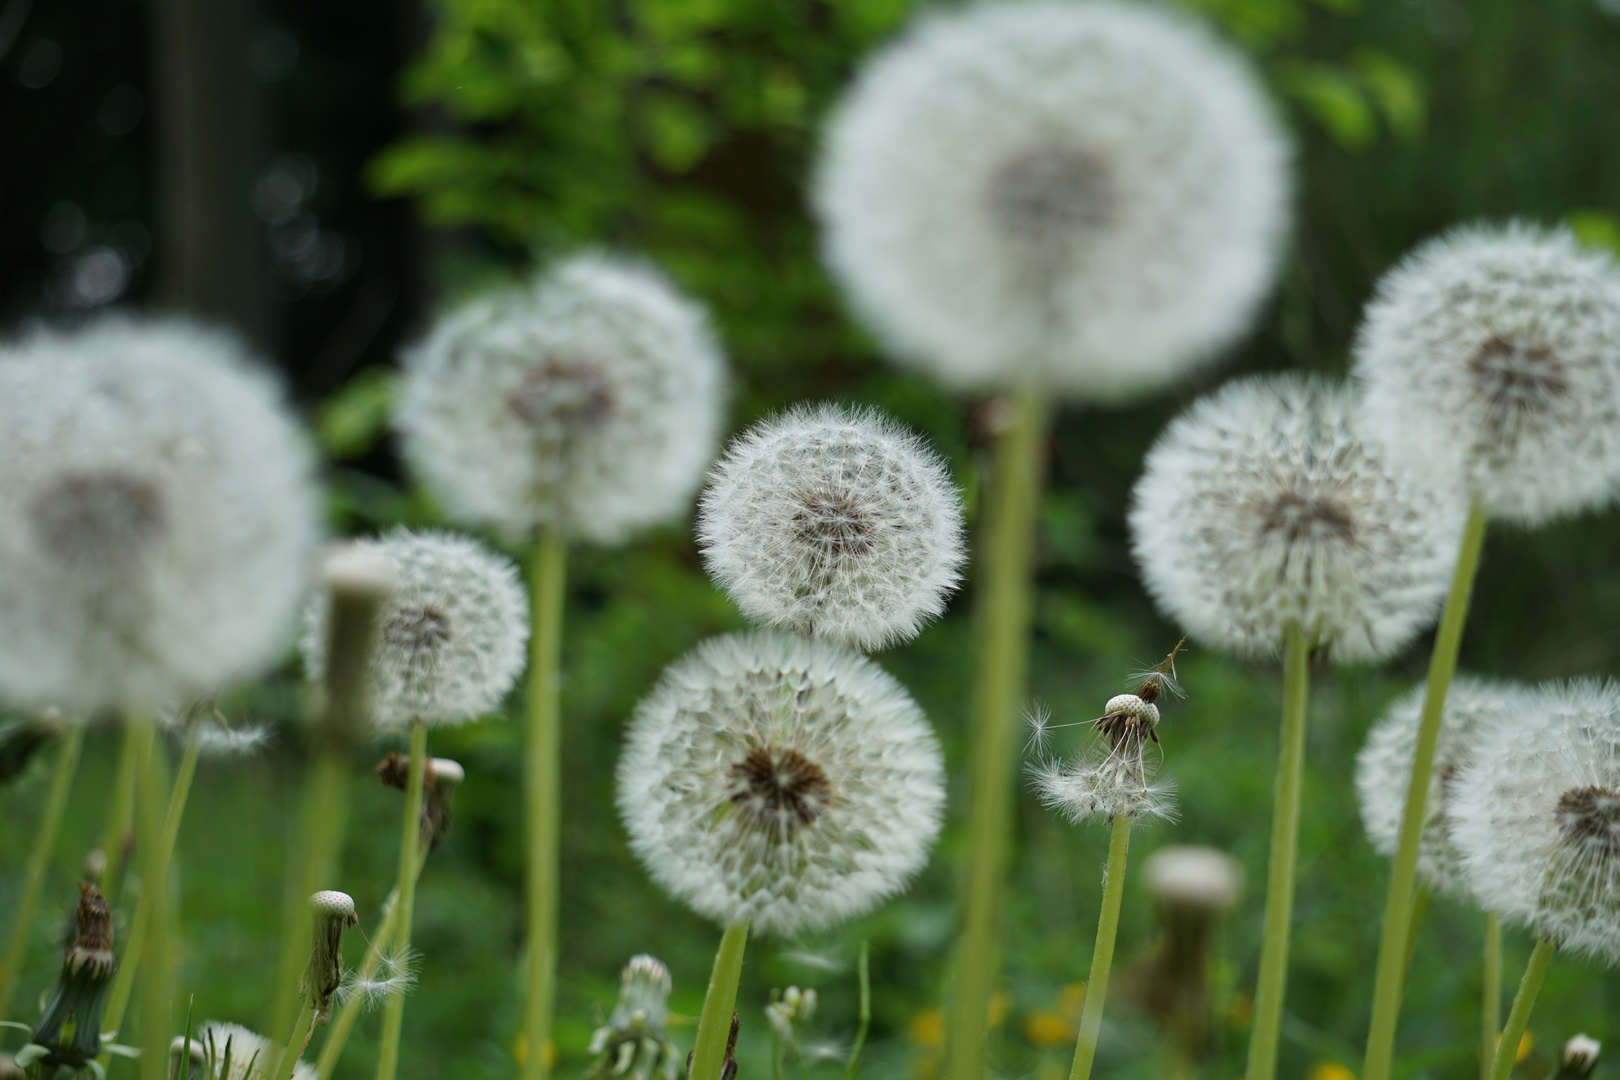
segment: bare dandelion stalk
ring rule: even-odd
[[[409,949],[417,872],[419,868],[420,823],[426,762],[426,725],[417,721],[410,727],[410,770],[406,794],[397,885],[397,938],[401,949]],[[397,1070],[405,994],[396,994],[386,1003],[377,1070],[377,1080],[393,1080]]]
[[[153,729],[125,725],[101,849],[105,857],[97,885],[110,901],[116,903],[121,882],[134,814],[134,796],[138,763],[150,749],[140,744],[142,739],[151,737]]]
[[[1508,1080],[1517,1056],[1517,1052],[1536,998],[1540,989],[1556,946],[1544,936],[1537,941],[1514,999],[1507,1022],[1497,1043],[1488,1080]]]
[[[1487,912],[1485,925],[1482,988],[1482,1015],[1481,1070],[1482,1080],[1489,1080],[1496,1044],[1501,1023],[1500,1008],[1502,973],[1502,942],[1500,920],[1494,912]]]
[[[152,736],[141,740],[147,748],[144,761],[137,763],[136,822],[137,849],[142,859],[141,895],[126,968],[141,971],[141,1045],[145,1048],[140,1067],[141,1080],[166,1080],[167,1063],[164,1052],[169,1042],[169,1011],[172,994],[170,941],[171,917],[168,900],[167,873],[175,834],[190,785],[190,773],[184,770],[178,777],[170,801],[173,832],[168,829],[162,809],[163,759]],[[128,723],[152,728],[154,721],[148,716],[129,717]],[[188,739],[187,752],[193,769],[195,764],[194,741]],[[133,938],[144,930],[144,949]]]
[[[854,1080],[858,1064],[868,1032],[871,1014],[870,984],[869,975],[869,943],[864,939],[861,944],[857,964],[859,987],[858,1025],[856,1034],[845,1069],[845,1080]]]
[[[1130,829],[1134,822],[1130,816],[1117,814],[1112,824],[1102,903],[1090,974],[1088,981],[1070,1080],[1088,1080],[1091,1072],[1106,998],[1122,898]]]
[[[717,952],[701,1015],[695,1044],[688,1072],[690,1080],[720,1080],[735,1003],[749,929],[748,919],[741,919],[728,926],[724,932]]]

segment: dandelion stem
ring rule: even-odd
[[[280,1052],[274,1070],[268,1072],[272,1080],[290,1080],[297,1063],[313,1034],[315,1023],[315,1008],[312,1002],[304,998],[292,1022],[291,1030],[284,1048]]]
[[[1508,1080],[1517,1057],[1518,1049],[1536,998],[1556,947],[1549,940],[1542,938],[1537,941],[1516,994],[1505,1026],[1494,1050],[1494,1056],[1488,1080]]]
[[[1091,1073],[1105,1004],[1123,893],[1129,835],[1134,819],[1119,813],[1113,821],[1096,941],[1086,991],[1070,1080],[1088,1080]]]
[[[1409,975],[1415,954],[1419,932],[1425,918],[1431,897],[1428,885],[1420,882],[1416,891],[1408,923],[1403,970],[1403,984]]]
[[[1374,995],[1362,1080],[1389,1080],[1404,977],[1405,933],[1413,900],[1418,852],[1445,696],[1456,667],[1464,625],[1485,532],[1486,515],[1477,502],[1470,507],[1449,592],[1434,643],[1423,706],[1384,915],[1376,972]]]
[[[145,760],[139,763],[136,791],[136,846],[142,860],[141,896],[136,912],[145,907],[145,943],[140,955],[141,987],[141,1046],[140,1077],[144,1080],[166,1080],[172,994],[170,937],[171,923],[167,875],[173,847],[195,763],[195,739],[188,740],[185,759],[170,796],[168,814],[162,811],[164,759],[153,738],[147,738]],[[139,717],[129,722],[152,727],[151,717]]]
[[[1306,727],[1309,646],[1300,625],[1291,622],[1286,631],[1284,688],[1273,824],[1268,869],[1263,937],[1246,1076],[1248,1080],[1271,1080],[1275,1075],[1286,982],[1294,896]]]
[[[134,797],[138,763],[150,749],[142,744],[142,739],[151,739],[153,728],[125,723],[118,764],[101,847],[105,859],[97,886],[111,904],[115,903],[115,890],[119,890],[134,812]]]
[[[688,1076],[692,1080],[719,1080],[731,1020],[734,1010],[749,927],[745,918],[727,927],[720,942],[703,1006]]]
[[[406,793],[397,886],[397,914],[395,934],[402,948],[409,948],[414,907],[415,884],[419,867],[418,854],[426,756],[426,726],[419,721],[412,724],[410,731],[410,767]],[[377,1080],[393,1080],[397,1070],[405,995],[401,993],[389,997],[386,1003],[377,1068]]]
[[[68,727],[57,754],[43,812],[25,871],[22,889],[15,910],[15,920],[0,977],[0,1017],[7,1017],[17,973],[22,969],[33,932],[34,917],[48,865],[53,854],[81,752],[85,731],[83,723],[71,723]]]
[[[1486,912],[1484,939],[1484,964],[1483,968],[1481,1070],[1483,1080],[1488,1080],[1501,1023],[1500,1010],[1502,971],[1502,943],[1500,922],[1495,912]]]
[[[961,869],[965,911],[954,960],[954,984],[946,1029],[945,1080],[977,1080],[981,1076],[989,1001],[997,975],[996,929],[998,900],[1007,863],[1011,824],[1015,730],[1026,674],[1035,521],[1040,494],[1040,450],[1047,424],[1047,405],[1037,391],[1026,388],[1002,402],[1009,419],[997,436],[983,523],[984,554],[981,568],[977,660],[969,751],[973,762],[967,859]]]
[[[857,964],[859,987],[859,1006],[857,1031],[845,1071],[845,1080],[853,1080],[856,1074],[858,1064],[868,1033],[871,1011],[869,968],[869,943],[864,939],[861,944]]]

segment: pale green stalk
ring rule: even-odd
[[[560,715],[558,670],[565,594],[566,544],[556,529],[541,527],[534,546],[530,575],[532,631],[528,689],[528,729],[525,756],[525,790],[527,817],[527,966],[523,1012],[523,1080],[544,1080],[549,1070],[548,1054],[555,991],[560,813]]]
[[[70,723],[62,740],[53,766],[51,782],[36,833],[35,842],[25,869],[22,889],[15,911],[12,933],[0,977],[0,1018],[7,1017],[17,975],[22,970],[34,928],[34,919],[46,872],[54,850],[80,756],[84,737],[84,724]]]
[[[1113,820],[1101,908],[1090,974],[1088,979],[1070,1080],[1088,1080],[1091,1074],[1106,998],[1123,894],[1129,835],[1134,819],[1117,814]]]
[[[859,1059],[867,1037],[870,1019],[869,944],[864,939],[861,944],[858,958],[859,1004],[857,1033],[846,1065],[845,1080],[854,1080]]]
[[[691,1065],[688,1074],[689,1080],[719,1080],[736,999],[748,933],[748,921],[744,918],[726,928],[719,945],[701,1013]]]
[[[1418,852],[1446,693],[1455,671],[1467,612],[1485,532],[1486,514],[1477,502],[1470,507],[1451,584],[1431,654],[1425,698],[1407,790],[1398,845],[1393,862],[1376,969],[1371,1019],[1361,1080],[1389,1080],[1404,979],[1405,936],[1413,900]]]
[[[402,950],[409,948],[414,907],[415,884],[419,867],[418,854],[426,756],[426,726],[416,721],[410,728],[410,765],[406,795],[397,886],[397,927],[395,933]],[[394,1080],[397,1068],[405,995],[400,993],[389,997],[386,1003],[377,1070],[377,1080]]]
[[[1544,937],[1537,941],[1513,1002],[1508,1018],[1496,1047],[1488,1080],[1508,1080],[1517,1056],[1517,1052],[1530,1015],[1555,949],[1554,945]]]
[[[290,1080],[298,1062],[313,1033],[315,1024],[315,1006],[311,1001],[303,999],[294,1019],[291,1030],[271,1075],[273,1080]]]
[[[1482,1001],[1481,1076],[1488,1080],[1501,1023],[1500,1008],[1502,969],[1502,942],[1500,922],[1495,912],[1486,912],[1484,939],[1484,955]]]
[[[138,764],[149,751],[153,730],[151,726],[125,724],[115,778],[101,848],[105,857],[97,885],[110,905],[115,905],[120,898],[125,855],[134,814],[134,800]]]
[[[171,813],[165,815],[162,808],[164,760],[153,739],[146,739],[147,753],[137,772],[136,805],[137,852],[142,862],[140,907],[146,908],[144,949],[140,957],[141,1008],[140,1080],[166,1080],[172,998],[171,941],[172,918],[168,885],[168,869],[184,801],[183,793],[189,793],[190,776],[178,777],[170,798]],[[187,755],[195,767],[194,740],[188,740]],[[148,716],[129,721],[150,727],[154,723]]]
[[[947,1015],[944,1080],[977,1080],[981,1077],[989,1001],[996,981],[998,904],[1009,856],[1016,724],[1026,678],[1035,523],[1040,495],[1040,453],[1047,425],[1047,404],[1036,390],[1026,389],[1001,402],[1007,422],[999,433],[985,495],[978,609],[977,657],[969,749],[971,764],[968,849],[961,873],[965,909],[953,962],[953,986]]]
[[[1419,932],[1427,911],[1431,897],[1429,886],[1420,882],[1416,890],[1408,925],[1403,972],[1409,975],[1414,958]]]
[[[1282,716],[1262,945],[1251,1032],[1246,1080],[1274,1080],[1285,994],[1295,886],[1301,794],[1305,748],[1309,646],[1302,629],[1292,622],[1285,631],[1285,667]]]

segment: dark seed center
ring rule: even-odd
[[[403,653],[413,662],[435,658],[451,637],[451,621],[449,615],[440,608],[431,604],[402,606],[389,620],[383,630],[383,638],[393,650]]]
[[[1620,856],[1620,793],[1605,787],[1594,785],[1566,791],[1559,799],[1555,813],[1560,830],[1569,841],[1594,854],[1604,857]]]
[[[29,509],[36,538],[46,553],[65,565],[79,566],[128,561],[158,540],[167,526],[167,509],[159,489],[147,480],[118,471],[65,474],[36,495]]]
[[[510,410],[539,436],[547,438],[565,438],[599,426],[614,412],[615,400],[611,387],[594,365],[553,362],[528,372],[508,394],[507,403]]]
[[[869,514],[846,495],[822,492],[804,496],[792,518],[794,533],[798,540],[819,550],[826,559],[859,558],[869,554],[875,545],[875,525]]]
[[[1567,368],[1551,347],[1535,339],[1513,334],[1495,334],[1481,344],[1469,361],[1469,369],[1476,386],[1499,424],[1510,423],[1524,414],[1545,411],[1552,400],[1568,393],[1570,388]]]
[[[1309,540],[1333,539],[1349,541],[1354,539],[1355,529],[1353,520],[1341,505],[1331,500],[1289,492],[1275,501],[1266,511],[1262,525],[1262,530],[1268,534],[1278,534],[1288,543],[1297,543]]]
[[[743,812],[767,829],[777,832],[785,832],[814,823],[830,802],[831,786],[824,769],[796,750],[755,747],[741,760],[733,764],[730,771],[731,801]]]
[[[996,222],[1020,241],[1040,243],[1066,243],[1089,231],[1099,230],[1111,222],[1117,210],[1118,196],[1114,173],[1100,156],[1077,147],[1057,144],[1036,146],[1007,158],[991,175],[986,193],[989,211]]]

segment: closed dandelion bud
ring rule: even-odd
[[[667,670],[657,687],[637,708],[618,769],[618,803],[635,851],[657,883],[701,914],[727,926],[746,919],[760,932],[785,936],[827,927],[865,912],[898,891],[923,864],[939,828],[944,799],[942,753],[919,707],[894,679],[867,658],[824,642],[764,632],[711,638]]]
[[[30,1043],[44,1052],[35,1051],[32,1059],[48,1066],[66,1067],[75,1071],[88,1068],[101,1051],[101,1024],[104,1005],[119,961],[112,951],[113,937],[111,913],[103,896],[92,884],[80,884],[80,897],[75,916],[75,938],[66,951],[59,979],[48,997],[42,1016],[30,1033]]]
[[[260,1035],[240,1025],[209,1021],[190,1039],[191,1055],[183,1072],[177,1071],[187,1042],[184,1038],[174,1040],[170,1048],[171,1074],[191,1080],[270,1080],[272,1069],[282,1049]],[[294,1064],[291,1080],[318,1080],[318,1070],[303,1061]]]
[[[1476,750],[1455,779],[1448,807],[1449,832],[1459,854],[1465,883],[1480,906],[1530,930],[1567,952],[1586,955],[1611,966],[1620,960],[1620,684],[1587,679],[1536,688],[1515,722],[1497,724],[1481,734]]]
[[[478,300],[442,319],[424,342],[406,354],[395,418],[406,459],[454,520],[493,527],[517,539],[544,525],[571,537],[612,544],[641,528],[684,515],[719,439],[724,360],[703,311],[649,266],[598,254],[583,254],[560,261],[533,282]]]
[[[59,706],[73,716],[114,706],[148,710],[255,675],[284,649],[307,584],[318,533],[316,495],[304,446],[272,380],[251,363],[233,337],[182,323],[106,319],[76,333],[39,333],[0,356],[0,695],[14,703]]]
[[[1422,244],[1380,282],[1356,342],[1354,372],[1365,391],[1369,434],[1405,462],[1431,474],[1436,483],[1463,487],[1490,515],[1533,525],[1611,501],[1620,482],[1620,268],[1608,252],[1581,247],[1568,231],[1513,224],[1503,227],[1477,225],[1459,229]]]
[[[1589,1080],[1599,1063],[1601,1054],[1601,1043],[1583,1034],[1577,1034],[1568,1040],[1561,1049],[1559,1069],[1553,1080]]]
[[[963,389],[1037,384],[1077,395],[1117,396],[1167,382],[1241,334],[1272,283],[1288,215],[1288,145],[1259,81],[1242,56],[1185,15],[1147,5],[1026,0],[925,15],[902,38],[868,62],[828,127],[815,180],[815,207],[824,229],[824,254],[854,306],[902,358]]]
[[[915,637],[924,623],[939,615],[958,583],[964,558],[960,498],[945,466],[924,442],[878,413],[822,406],[797,409],[757,425],[735,441],[711,472],[696,528],[708,570],[749,617],[762,623],[828,639],[860,649],[879,648]]]
[[[1499,725],[1523,725],[1532,712],[1531,691],[1522,686],[1457,675],[1447,691],[1431,776],[1417,863],[1418,873],[1434,892],[1460,897],[1467,895],[1460,854],[1452,838],[1451,801],[1460,771],[1472,758],[1481,740]],[[1398,845],[1419,722],[1426,694],[1426,688],[1420,684],[1394,704],[1372,730],[1357,759],[1356,784],[1362,818],[1370,841],[1380,854],[1392,858]]]
[[[1433,619],[1447,590],[1464,511],[1456,494],[1428,486],[1361,438],[1360,415],[1349,389],[1311,379],[1283,376],[1238,380],[1197,403],[1170,425],[1150,451],[1132,497],[1129,519],[1133,550],[1151,596],[1195,638],[1242,655],[1279,654],[1289,623],[1297,623],[1315,649],[1346,661],[1382,658],[1398,650]]]
[[[473,539],[446,532],[413,533],[401,527],[378,539],[359,541],[355,544],[387,564],[395,586],[377,611],[376,641],[370,664],[368,693],[373,720],[381,728],[399,730],[418,720],[428,725],[461,724],[497,707],[524,666],[528,627],[527,600],[514,566]],[[303,653],[310,678],[321,679],[327,659],[328,597],[320,592],[306,611]]]
[[[680,1060],[679,1050],[667,1041],[668,999],[672,986],[668,969],[654,957],[643,954],[632,958],[622,972],[619,999],[607,1023],[594,1032],[587,1051],[598,1056],[585,1074],[587,1080],[624,1077],[634,1080],[675,1080]]]
[[[315,1012],[317,1022],[323,1025],[329,1022],[333,999],[342,982],[344,969],[341,951],[343,929],[359,924],[352,897],[340,891],[324,890],[310,896],[313,936],[310,959],[302,978],[300,995]]]

